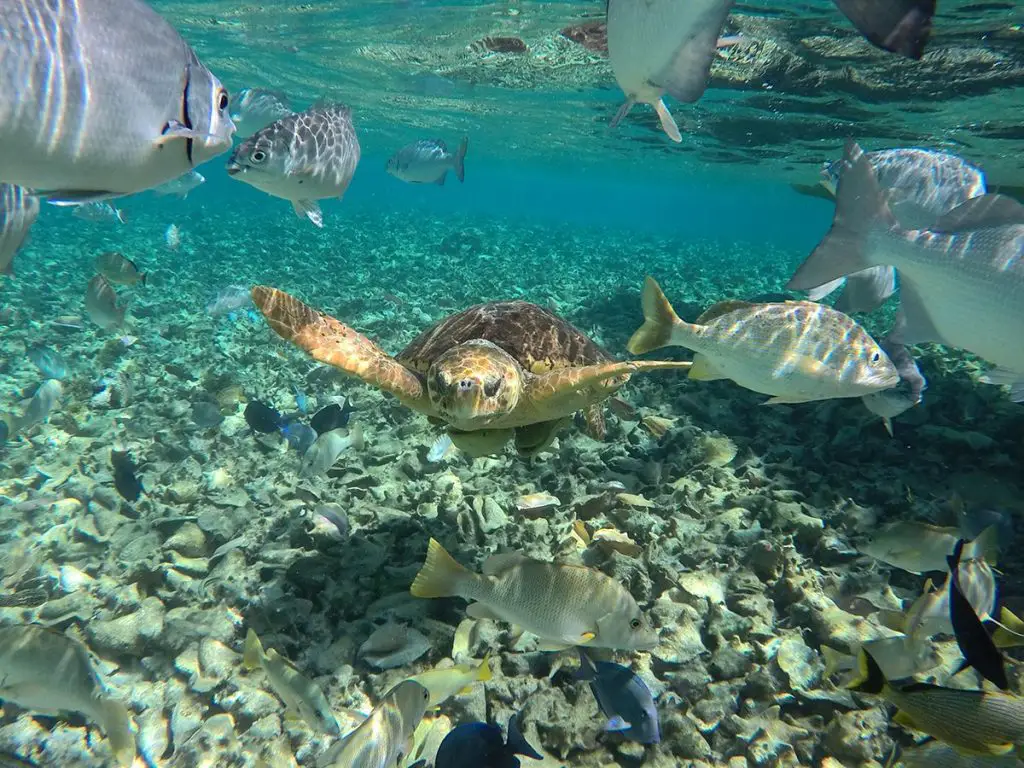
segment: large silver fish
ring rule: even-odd
[[[886,191],[887,201],[894,216],[906,229],[925,229],[935,223],[942,215],[971,198],[985,194],[987,190],[984,172],[955,154],[915,148],[895,148],[866,153],[881,187]],[[895,290],[895,271],[889,266],[880,266],[838,279],[812,289],[807,293],[810,300],[819,301],[845,283],[845,288],[835,303],[835,308],[846,313],[869,312],[880,307]],[[834,197],[842,162],[827,162],[822,169],[822,184]]]
[[[13,274],[13,260],[20,249],[25,245],[29,231],[38,216],[40,207],[38,199],[19,186],[10,184],[0,184],[0,274]]]
[[[125,317],[126,305],[119,302],[116,292],[108,279],[102,275],[97,274],[88,282],[85,299],[86,315],[105,331],[115,330],[123,326]]]
[[[655,109],[663,130],[674,142],[681,142],[681,133],[662,99],[666,92],[682,102],[696,102],[704,92],[719,36],[734,0],[609,0],[607,15],[607,38],[610,63],[617,82],[627,98],[611,122],[614,128],[629,112],[635,103],[649,104]]]
[[[0,90],[0,179],[45,194],[53,202],[76,203],[131,194],[166,182],[230,148],[235,128],[228,113],[228,93],[171,25],[141,0],[77,0],[68,3],[51,0],[0,0]]]
[[[997,366],[981,379],[987,383],[1011,385],[1011,399],[1024,402],[1024,206],[1009,198],[990,194],[971,199],[940,218],[931,229],[909,230],[902,227],[889,209],[872,168],[860,147],[851,142],[847,148],[837,194],[836,212],[831,230],[789,281],[788,289],[804,290],[869,267],[886,265],[895,267],[900,277],[900,311],[890,341],[905,344],[935,342],[972,351]]]
[[[306,216],[318,227],[323,227],[323,216],[317,200],[343,196],[360,160],[360,148],[349,108],[342,105],[315,105],[306,111],[281,118],[244,141],[235,149],[228,164],[228,174],[273,196],[290,200],[298,217]]]
[[[404,765],[403,758],[409,755],[413,735],[425,713],[430,701],[430,692],[422,685],[411,680],[404,680],[389,690],[363,723],[330,750],[330,763],[321,763],[337,768],[390,768],[397,765]]]

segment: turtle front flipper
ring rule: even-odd
[[[289,294],[268,286],[256,286],[250,291],[254,303],[277,334],[305,351],[317,361],[333,366],[371,385],[394,395],[407,406],[428,414],[432,412],[422,380],[414,373],[389,356],[368,338],[330,316],[315,310]]]
[[[689,370],[691,362],[633,360],[624,362],[610,362],[572,368],[556,369],[544,374],[528,374],[517,415],[530,416],[524,423],[556,419],[586,408],[607,398],[625,384],[631,374],[655,370]]]

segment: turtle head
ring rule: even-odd
[[[469,431],[486,427],[506,416],[514,410],[519,400],[523,384],[523,372],[518,362],[501,348],[488,341],[474,340],[453,347],[437,358],[427,372],[426,380],[429,399],[440,417],[457,429]]]

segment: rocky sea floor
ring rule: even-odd
[[[433,536],[468,567],[505,548],[597,567],[627,585],[660,630],[661,644],[654,652],[613,655],[640,674],[658,699],[663,743],[648,748],[602,732],[603,718],[586,684],[572,678],[575,656],[539,653],[502,624],[480,621],[469,639],[473,657],[495,657],[494,679],[443,705],[437,720],[505,722],[520,711],[527,740],[548,755],[543,766],[872,766],[884,764],[895,743],[913,745],[878,699],[851,694],[823,677],[822,644],[844,649],[881,633],[873,614],[919,594],[924,580],[859,555],[855,547],[885,522],[910,519],[952,525],[954,506],[1024,513],[1024,412],[998,389],[973,383],[978,361],[933,347],[919,350],[929,385],[925,405],[898,418],[893,439],[858,401],[772,407],[728,382],[699,383],[665,373],[634,379],[620,393],[638,413],[609,416],[608,438],[599,444],[572,428],[532,463],[514,457],[426,459],[438,431],[392,399],[313,362],[277,338],[258,316],[210,317],[205,306],[225,285],[262,283],[282,288],[368,334],[393,354],[432,321],[479,301],[520,297],[551,307],[619,356],[640,320],[639,289],[645,273],[654,273],[681,314],[693,316],[715,300],[775,293],[803,254],[723,243],[691,243],[607,232],[571,232],[501,221],[412,221],[402,216],[340,215],[321,233],[281,216],[258,222],[223,212],[178,219],[184,238],[177,252],[165,247],[162,221],[142,216],[118,230],[59,216],[44,222],[0,293],[0,411],[15,411],[41,380],[24,349],[42,343],[58,349],[70,365],[61,401],[46,422],[0,450],[0,624],[32,622],[81,634],[105,680],[135,715],[140,766],[311,766],[334,739],[288,719],[262,672],[243,669],[241,651],[249,628],[321,685],[345,734],[393,683],[448,659],[465,601],[415,599],[407,591]],[[317,404],[351,397],[366,446],[344,454],[326,478],[301,477],[299,456],[279,436],[255,437],[241,414],[249,398],[294,411],[296,387]],[[44,766],[113,766],[103,735],[80,718],[45,717],[4,706],[0,750]],[[151,274],[146,288],[118,289],[130,302],[128,328],[105,334],[86,319],[75,329],[96,253],[117,248]],[[413,663],[381,672],[356,655],[361,643],[388,621],[425,634],[430,649]],[[146,492],[136,504],[123,501],[112,485],[111,447],[127,448],[138,464]],[[1012,609],[1024,602],[1024,567],[1018,558],[1000,561],[1000,591]],[[573,533],[576,520],[589,532],[615,528],[635,544],[584,543]],[[193,422],[193,407],[202,401],[217,404],[225,420],[207,429]],[[343,533],[314,515],[323,503],[341,506],[350,528]],[[519,511],[517,498],[543,491],[559,501],[541,511]],[[944,640],[944,658],[941,679],[956,666],[955,642]],[[1007,551],[1022,545],[1020,524]],[[952,684],[975,687],[966,673]]]

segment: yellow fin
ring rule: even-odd
[[[439,542],[432,538],[429,542],[425,563],[416,576],[410,588],[410,593],[414,596],[424,598],[433,598],[453,596],[457,595],[458,585],[462,578],[469,572],[450,555]]]
[[[260,642],[255,632],[250,627],[246,636],[243,657],[243,664],[247,669],[252,670],[260,667],[264,656],[264,651]]]
[[[702,381],[722,380],[720,379],[727,378],[714,369],[707,356],[702,354],[697,354],[694,359],[693,364],[689,370],[688,377],[695,380]]]
[[[585,632],[580,636],[579,640],[580,644],[585,644],[591,642],[596,637],[596,633],[592,632]]]
[[[481,682],[486,682],[491,680],[493,676],[492,670],[490,664],[491,658],[489,653],[484,656],[476,671],[475,680]]]
[[[671,344],[672,329],[681,322],[659,285],[652,277],[648,276],[645,280],[642,296],[642,306],[644,317],[644,324],[632,336],[627,344],[627,349],[633,354],[641,354]]]
[[[920,731],[921,729],[914,721],[912,717],[902,710],[900,709],[892,719],[892,721],[904,727]]]
[[[994,623],[998,625],[992,635],[995,645],[999,648],[1005,648],[1018,647],[1024,645],[1024,622],[1006,607],[1002,607],[1000,612],[999,621]]]

